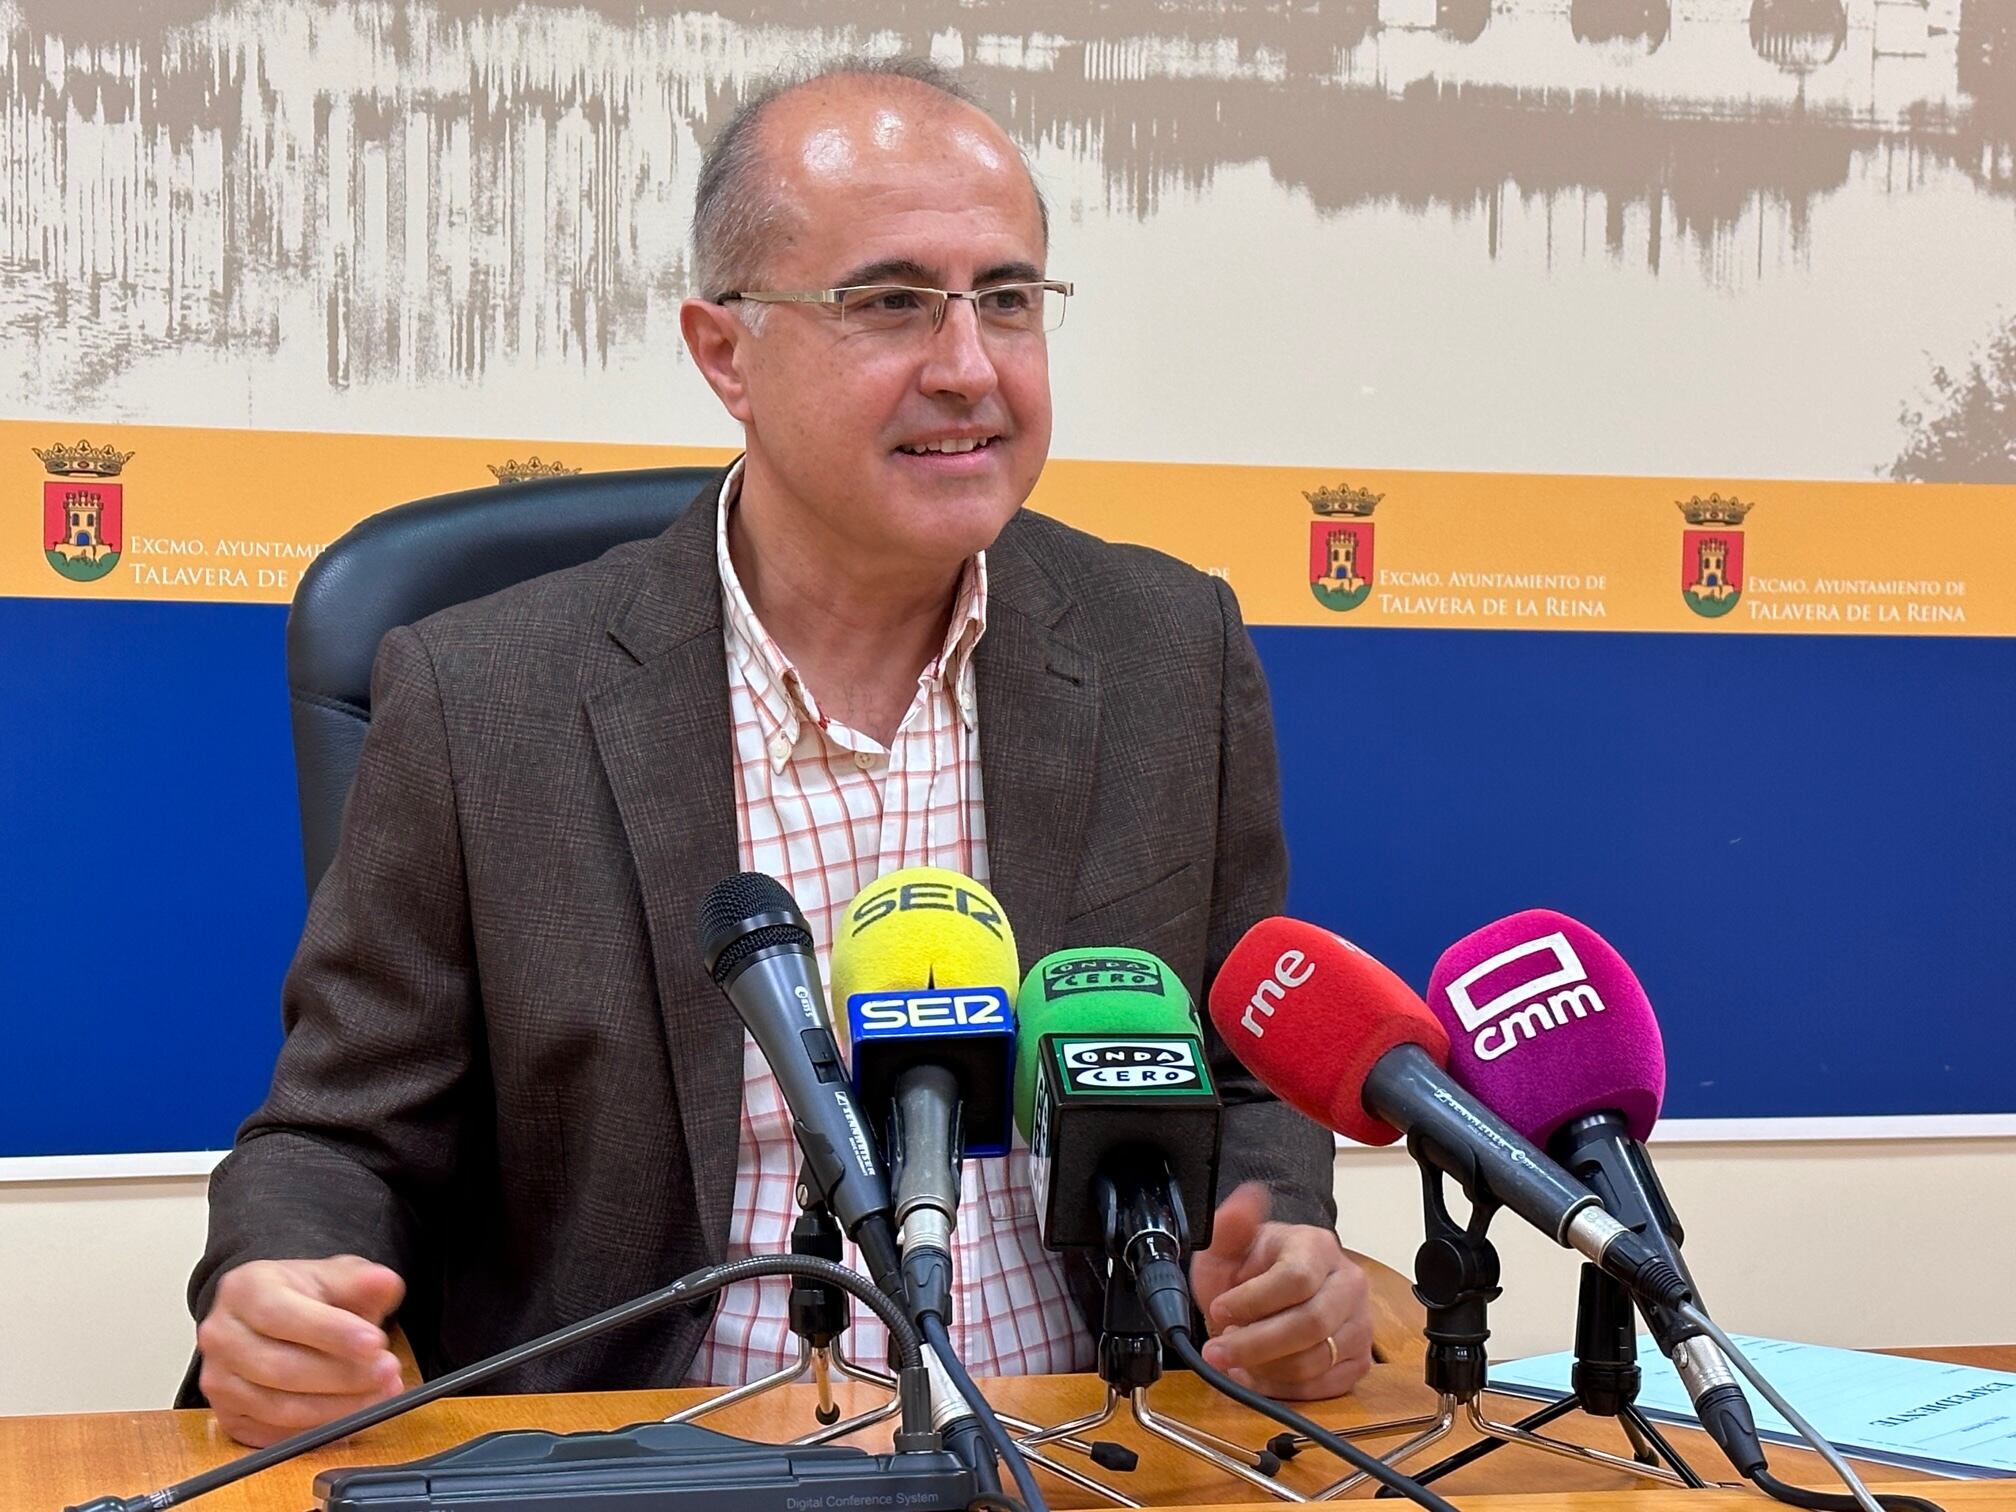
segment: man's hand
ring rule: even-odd
[[[1321,1399],[1346,1393],[1371,1365],[1372,1322],[1366,1277],[1345,1255],[1335,1234],[1320,1227],[1269,1222],[1270,1200],[1265,1185],[1251,1181],[1239,1187],[1216,1211],[1212,1246],[1192,1257],[1191,1292],[1213,1335],[1202,1351],[1208,1361],[1251,1388],[1281,1399]]]
[[[351,1254],[318,1260],[253,1260],[223,1274],[210,1310],[196,1332],[203,1360],[199,1383],[226,1433],[242,1444],[258,1448],[394,1395],[401,1389],[400,1366],[380,1325],[402,1301],[405,1285],[394,1271]]]

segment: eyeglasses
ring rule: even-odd
[[[982,330],[1006,334],[1038,334],[1056,330],[1063,322],[1067,300],[1075,288],[1071,282],[1044,281],[996,284],[970,291],[954,291],[896,284],[878,284],[809,291],[733,291],[720,295],[716,303],[743,301],[770,304],[810,304],[838,312],[842,333],[920,336],[940,330],[951,300],[971,301]]]

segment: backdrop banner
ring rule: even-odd
[[[1232,582],[1252,623],[1299,626],[2016,636],[2016,485],[1526,475],[1063,460],[1050,463],[1032,505],[1085,530],[1162,549]],[[721,463],[730,453],[710,448],[82,425],[74,436],[46,423],[0,422],[1,487],[20,501],[20,520],[0,558],[0,595],[282,604],[325,545],[370,513],[415,497],[587,470]]]

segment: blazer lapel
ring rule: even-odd
[[[1093,661],[1054,629],[1071,608],[1068,598],[1022,546],[1013,521],[988,553],[989,623],[975,653],[990,883],[1014,927],[1023,969],[1054,948],[1072,898],[1079,868],[1076,841],[1085,834],[1097,757],[1099,697]]]
[[[708,488],[656,542],[644,583],[611,626],[609,634],[637,663],[587,698],[587,710],[595,744],[616,801],[641,887],[675,1096],[695,1185],[695,1211],[707,1251],[717,1261],[724,1252],[733,1192],[743,1081],[743,1026],[700,967],[696,932],[699,902],[716,883],[739,869],[729,705],[715,547],[718,488]]]

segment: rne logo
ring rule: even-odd
[[[1271,975],[1257,985],[1241,1018],[1241,1025],[1256,1038],[1263,1038],[1265,1030],[1261,1018],[1271,1018],[1290,990],[1306,984],[1314,974],[1315,966],[1300,950],[1289,949],[1277,958]]]

